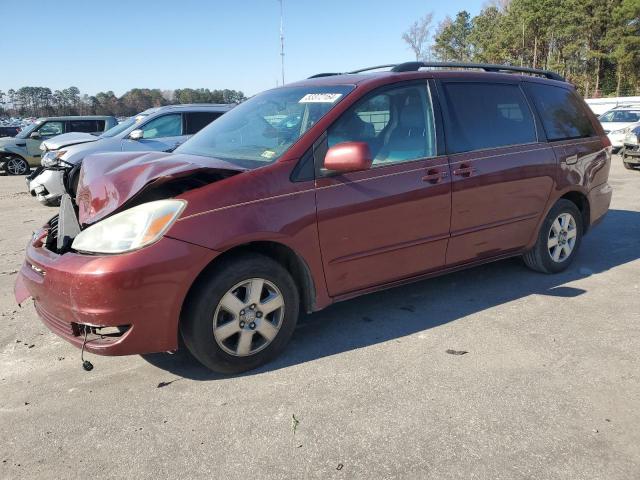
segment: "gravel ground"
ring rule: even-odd
[[[24,178],[0,177],[0,478],[229,478],[301,478],[566,479],[640,479],[640,171],[625,171],[617,157],[610,173],[615,196],[607,219],[586,237],[575,263],[564,274],[549,276],[529,272],[518,259],[504,261],[339,304],[303,320],[284,356],[266,367],[231,379],[211,374],[183,353],[113,358],[89,356],[96,368],[91,372],[82,371],[79,351],[47,331],[30,305],[16,307],[11,290],[31,232],[55,213],[25,194]],[[447,349],[469,351],[463,355],[446,354]]]

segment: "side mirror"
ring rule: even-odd
[[[366,142],[345,142],[334,145],[327,151],[324,161],[324,169],[334,172],[345,173],[366,170],[370,168],[372,164],[372,157],[370,149]]]
[[[136,129],[129,133],[129,138],[133,140],[139,140],[143,138],[144,134],[143,130],[139,129]]]
[[[39,139],[41,138],[41,134],[37,131],[32,133],[31,132],[30,137],[32,139]]]

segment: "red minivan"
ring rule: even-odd
[[[59,214],[32,236],[15,288],[18,304],[32,296],[39,316],[51,330],[77,346],[98,354],[119,355],[177,350],[181,335],[187,348],[208,368],[231,374],[255,368],[281,352],[292,335],[300,309],[312,313],[340,300],[507,257],[522,256],[529,267],[546,274],[562,271],[572,262],[584,234],[606,214],[613,191],[608,183],[611,148],[603,129],[570,83],[549,71],[481,64],[439,64],[413,62],[345,74],[323,74],[254,96],[204,129],[171,153],[109,153],[86,158],[75,200],[64,196]]]

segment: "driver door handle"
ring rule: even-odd
[[[429,169],[426,175],[422,177],[423,182],[428,182],[433,184],[437,184],[448,176],[447,172],[443,170],[433,169]]]

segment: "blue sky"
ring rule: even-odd
[[[239,89],[250,95],[274,86],[280,77],[279,36],[279,5],[277,0],[162,0],[94,2],[85,0],[29,1],[0,0],[2,66],[0,70],[0,90],[30,86],[45,86],[54,89],[76,86],[84,93],[112,90],[119,95],[131,88],[140,87],[171,89],[184,87]],[[464,8],[474,15],[479,12],[485,0],[450,0],[445,2],[421,0],[285,0],[285,73],[287,83],[322,71],[343,71],[377,64],[413,60],[412,54],[400,36],[412,22],[429,11],[434,11],[435,22]]]

